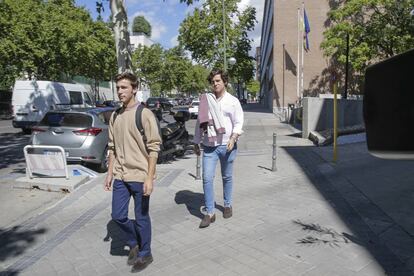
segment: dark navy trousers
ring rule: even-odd
[[[127,244],[131,248],[139,244],[139,256],[142,257],[147,256],[151,254],[151,222],[149,214],[149,204],[150,196],[143,196],[143,182],[126,182],[116,179],[113,184],[112,203],[112,218],[120,227],[123,232],[124,232]],[[135,221],[128,218],[128,209],[131,196],[133,197],[134,203]]]

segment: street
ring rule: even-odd
[[[30,135],[26,135],[22,133],[21,129],[13,128],[12,124],[12,120],[0,120],[0,161],[0,175],[3,175],[4,173],[3,169],[8,169],[7,172],[14,168],[16,168],[20,165],[24,163],[23,147],[28,144],[30,139]]]

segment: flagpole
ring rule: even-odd
[[[301,28],[300,23],[301,25],[300,14],[300,8],[297,9],[298,19],[298,37],[297,42],[298,46],[297,51],[297,97],[299,100],[300,94],[300,76],[301,72],[300,63],[300,46],[301,48],[300,42],[301,32]]]
[[[304,80],[304,45],[304,37],[303,32],[304,34],[305,30],[303,30],[301,38],[301,46],[302,44],[301,51],[301,77],[300,92],[300,96],[301,100],[303,98]],[[302,13],[304,13],[304,1],[302,4]],[[305,20],[304,18],[303,20]]]

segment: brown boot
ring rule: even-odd
[[[137,257],[137,258],[131,270],[132,273],[138,272],[144,270],[147,266],[153,262],[153,258],[152,255],[148,255],[150,256],[141,257]]]
[[[127,263],[129,265],[133,265],[135,262],[138,256],[139,248],[139,247],[137,244],[136,246],[130,249],[128,258]]]
[[[216,216],[215,218],[215,214],[214,214],[210,217],[209,213],[208,215],[207,213],[203,218],[199,226],[199,228],[205,228],[209,226],[211,222],[212,223],[215,222]]]
[[[223,218],[227,219],[228,218],[232,217],[232,208],[231,206],[229,207],[224,207],[223,216]]]

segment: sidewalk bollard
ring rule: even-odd
[[[277,171],[276,164],[276,137],[277,137],[276,133],[273,133],[273,147],[272,164],[272,171]]]
[[[198,155],[197,154],[196,169],[196,180],[200,180],[201,179],[200,172],[201,167],[200,162],[200,155],[202,154]]]

